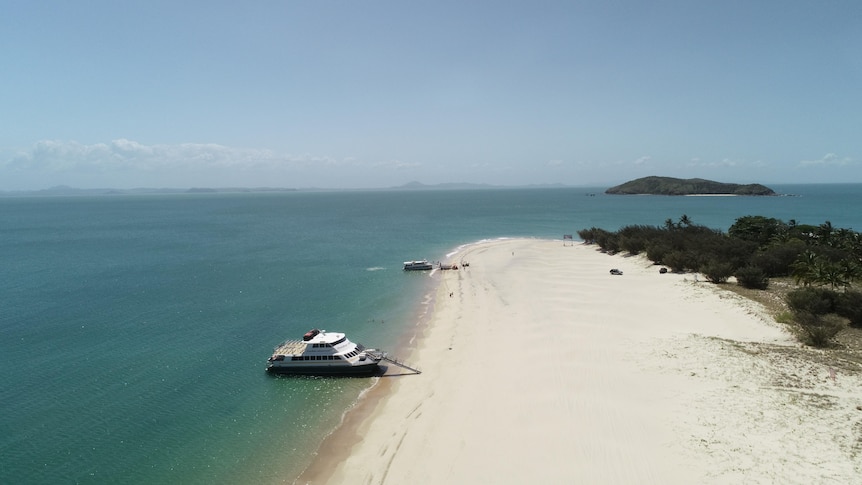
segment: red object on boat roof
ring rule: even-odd
[[[312,339],[321,332],[317,329],[313,329],[305,333],[303,337],[303,341],[308,341]]]

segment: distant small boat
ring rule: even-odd
[[[403,263],[404,265],[403,269],[406,271],[427,270],[433,269],[433,265],[426,260],[417,260],[413,261],[407,261]]]
[[[305,375],[339,375],[364,376],[371,375],[379,371],[379,362],[387,357],[384,352],[374,349],[367,349],[362,345],[351,342],[344,333],[327,332],[319,329],[312,329],[304,335],[302,340],[288,340],[275,348],[273,354],[268,360],[267,371],[271,373]]]

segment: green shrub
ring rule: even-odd
[[[596,236],[598,229],[593,227],[589,229],[582,229],[577,231],[579,238],[586,244],[595,244],[596,240]]]
[[[613,254],[619,251],[619,238],[617,234],[601,229],[597,229],[595,233],[595,241],[603,251]]]
[[[656,264],[665,264],[664,261],[665,256],[672,250],[668,245],[660,243],[648,243],[646,246],[646,252],[647,258]]]
[[[846,291],[838,295],[836,306],[836,313],[849,319],[849,324],[853,327],[862,328],[862,292],[854,291]]]
[[[805,250],[805,243],[796,239],[785,242],[776,243],[765,248],[752,255],[750,261],[752,265],[762,268],[770,277],[781,276],[788,276],[792,274],[792,265]]]
[[[620,235],[619,241],[620,249],[634,255],[640,254],[645,248],[646,242],[643,238],[635,236],[630,236]]]
[[[719,284],[720,283],[726,283],[729,277],[733,275],[734,269],[732,265],[728,263],[716,261],[711,261],[704,266],[701,271],[707,279],[711,282]]]
[[[760,268],[756,266],[745,266],[737,270],[735,276],[739,285],[750,289],[756,289],[765,290],[769,284],[769,279],[764,271]]]
[[[845,320],[841,317],[835,314],[816,315],[808,312],[799,312],[795,317],[806,337],[806,343],[812,346],[819,347],[824,347],[828,346],[830,340],[842,330],[845,325]]]
[[[808,313],[817,316],[835,312],[837,292],[824,288],[804,287],[790,291],[787,295],[786,300],[790,308],[795,314]]]
[[[776,322],[780,323],[789,324],[794,322],[793,315],[791,312],[782,312],[775,316],[775,318]]]
[[[665,254],[662,263],[670,267],[672,272],[683,272],[690,267],[686,254],[682,251],[676,250],[672,250]]]

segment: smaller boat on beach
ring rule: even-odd
[[[302,340],[287,340],[275,348],[266,368],[267,372],[278,374],[344,376],[365,376],[375,374],[380,370],[379,363],[386,358],[386,354],[376,349],[369,349],[348,339],[344,333],[328,332],[324,330],[312,329],[303,336]]]
[[[433,269],[433,265],[426,260],[416,260],[412,261],[407,261],[403,263],[404,265],[403,269],[406,271],[427,270]]]

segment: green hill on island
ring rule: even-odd
[[[731,195],[762,196],[777,195],[772,189],[760,184],[743,184],[724,183],[697,178],[691,179],[681,179],[669,177],[650,176],[630,181],[606,190],[605,194],[624,195],[649,194],[654,195]]]

